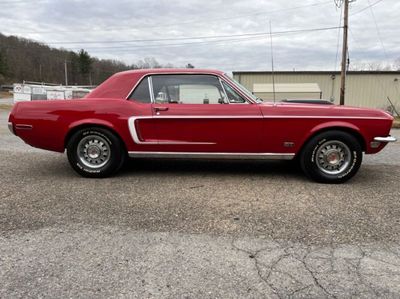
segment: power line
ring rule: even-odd
[[[372,6],[370,3],[370,0],[368,0],[370,11],[375,25],[377,34],[381,45],[386,59],[388,59],[388,57],[383,41],[381,37],[380,31],[376,20],[375,15],[373,11]]]
[[[349,31],[356,46],[359,50],[364,50],[364,47],[361,46],[361,42],[357,39],[355,37],[351,29],[349,27]],[[380,81],[382,80],[376,80],[380,89],[387,95],[389,94],[388,91],[387,86],[383,86],[385,85]]]
[[[37,2],[43,2],[43,1],[47,2],[47,0],[38,0],[34,1],[30,0],[32,1],[26,0],[17,0],[13,1],[0,1],[0,5],[7,4],[7,5],[10,4],[22,4],[26,3],[33,4],[37,4]]]
[[[206,36],[184,37],[167,38],[157,39],[145,39],[123,40],[116,40],[112,41],[108,40],[98,41],[73,41],[51,42],[46,43],[52,45],[73,44],[98,44],[119,43],[123,43],[146,42],[153,42],[183,40],[209,39],[222,38],[239,37],[252,36],[256,36],[269,35],[269,32],[261,32],[259,33],[251,33],[231,35],[224,35]],[[279,35],[297,33],[322,31],[338,29],[339,27],[336,26],[332,27],[327,27],[306,29],[302,29],[281,31],[272,32],[271,35]]]
[[[96,51],[102,51],[107,50],[108,52],[113,51],[123,51],[137,49],[147,49],[164,47],[171,47],[191,45],[214,44],[223,44],[227,42],[239,42],[253,40],[260,40],[265,38],[269,35],[269,31],[268,33],[261,33],[258,35],[250,36],[246,36],[238,38],[228,38],[218,39],[203,41],[197,41],[182,43],[170,43],[172,44],[161,43],[144,45],[142,44],[138,45],[134,45],[114,46],[105,46],[89,47],[85,47],[85,50]],[[61,48],[59,49],[75,51],[81,49],[82,47],[77,46],[75,47]],[[297,31],[291,30],[293,31],[285,31],[289,34],[301,33],[305,31],[303,30]],[[319,29],[308,30],[313,33],[316,30],[331,30],[329,29],[321,28]],[[337,29],[337,27],[332,27],[332,29]],[[12,48],[8,46],[4,48]]]
[[[162,44],[137,45],[114,46],[110,46],[100,47],[102,46],[94,47],[86,47],[83,49],[88,50],[99,50],[118,49],[127,50],[127,49],[150,48],[151,48],[178,46],[205,44],[212,44],[224,42],[246,41],[251,40],[257,40],[266,38],[266,36],[262,35],[259,36],[255,36],[239,38],[229,39],[220,39],[208,41],[202,41],[182,43]],[[66,48],[64,49],[71,50],[78,50],[82,48],[80,47],[69,47],[71,48]]]
[[[198,23],[200,24],[223,21],[226,20],[242,18],[246,18],[250,16],[263,15],[270,15],[275,13],[295,10],[303,8],[313,7],[323,5],[325,5],[332,2],[330,1],[325,1],[312,3],[304,5],[287,8],[280,9],[253,13],[249,14],[242,14],[234,16],[220,18],[210,19],[203,19],[195,20],[184,22],[165,24],[153,26],[135,26],[134,30],[135,29],[145,29],[147,30],[157,28],[162,28],[181,25],[194,24]],[[127,27],[118,27],[102,29],[74,30],[67,30],[37,31],[18,31],[11,34],[39,34],[62,33],[90,32],[122,31],[132,30],[132,23]]]
[[[337,40],[337,47],[335,61],[334,69],[336,72],[337,68],[337,65],[339,54],[340,39],[340,35],[341,29],[342,19],[343,9],[340,8],[340,13],[339,24]],[[335,0],[335,5],[336,3],[337,0]]]
[[[378,4],[384,0],[379,0],[375,2],[371,4],[370,4],[362,9],[359,10],[355,12],[350,14],[352,16],[353,16],[362,12]],[[369,1],[368,1],[369,3],[371,2]]]

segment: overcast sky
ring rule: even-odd
[[[340,9],[336,8],[334,0],[307,0],[303,1],[289,0],[246,0],[242,1],[232,0],[148,0],[144,1],[132,0],[0,0],[0,32],[7,35],[13,34],[43,42],[55,47],[61,47],[76,50],[84,47],[92,56],[122,60],[127,63],[133,63],[146,57],[155,57],[161,64],[171,63],[175,66],[183,66],[190,62],[198,68],[215,68],[227,71],[242,70],[271,70],[271,57],[269,36],[264,34],[269,32],[269,22],[271,21],[273,32],[292,31],[307,29],[338,27],[341,13]],[[399,24],[400,0],[357,0],[351,4],[350,13],[349,53],[352,64],[371,62],[393,62],[400,57],[400,29]],[[274,62],[276,70],[339,70],[340,56],[336,59],[338,35],[338,29],[316,31],[278,34],[273,35]]]

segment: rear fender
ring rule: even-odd
[[[68,128],[68,131],[70,131],[75,128],[79,126],[86,125],[98,125],[108,127],[113,129],[114,131],[115,129],[114,125],[110,122],[101,119],[91,118],[89,119],[82,119],[71,123]]]
[[[64,148],[65,148],[70,137],[73,133],[74,132],[81,127],[98,126],[100,126],[109,129],[113,132],[116,133],[119,138],[120,138],[120,134],[112,123],[104,120],[92,118],[88,119],[84,119],[73,122],[69,125],[66,134],[65,133]]]

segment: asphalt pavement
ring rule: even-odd
[[[311,182],[290,162],[133,160],[115,177],[104,179],[84,179],[75,174],[68,164],[66,155],[34,149],[9,133],[7,127],[8,110],[2,107],[0,114],[0,298],[43,297],[47,298],[64,297],[192,298],[399,298],[400,292],[400,143],[391,144],[380,154],[365,157],[359,173],[348,183],[340,185],[325,185]],[[391,134],[400,138],[400,130],[393,130]]]

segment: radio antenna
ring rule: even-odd
[[[270,37],[270,41],[271,57],[272,76],[272,77],[273,95],[273,99],[275,105],[276,98],[275,85],[274,68],[273,48],[272,35],[272,29],[271,20],[269,20]]]

